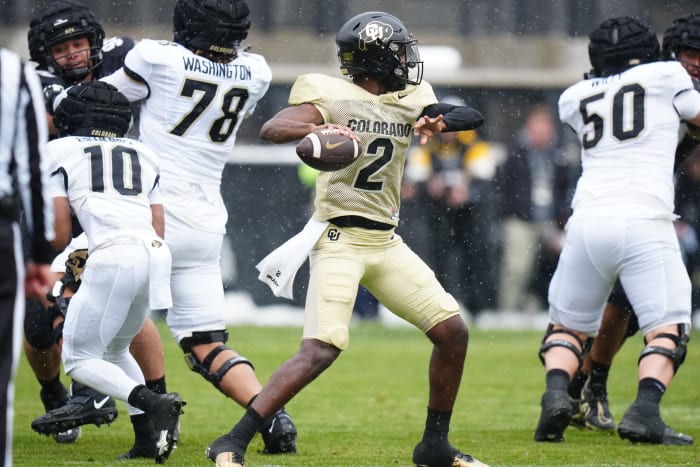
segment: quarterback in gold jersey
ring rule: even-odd
[[[254,434],[274,413],[326,369],[349,345],[349,327],[358,284],[362,284],[392,312],[422,330],[434,345],[430,362],[428,412],[423,438],[414,449],[413,462],[419,466],[484,466],[481,462],[453,447],[448,440],[450,421],[460,382],[467,350],[468,332],[455,299],[444,290],[429,267],[412,251],[394,231],[399,222],[400,206],[399,190],[408,148],[414,135],[424,144],[436,132],[474,129],[483,123],[482,115],[472,108],[439,103],[430,85],[422,80],[423,67],[415,41],[402,22],[392,15],[381,12],[367,12],[349,19],[340,29],[336,37],[341,71],[352,80],[316,74],[299,76],[292,89],[288,106],[263,125],[260,137],[274,143],[289,143],[321,128],[335,128],[346,132],[362,145],[362,155],[350,166],[337,171],[319,173],[313,215],[291,253],[305,260],[307,251],[311,268],[306,305],[303,338],[299,351],[276,371],[232,431],[216,439],[207,449],[207,456],[219,466],[243,466],[245,452]],[[275,269],[260,278],[270,277],[274,291],[286,271],[275,263]]]

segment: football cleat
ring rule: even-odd
[[[621,438],[630,440],[632,442],[641,443],[684,446],[682,445],[693,445],[694,441],[692,437],[683,433],[676,432],[674,429],[664,423],[659,414],[658,407],[653,405],[643,405],[634,403],[626,411],[618,427],[618,433]]]
[[[217,467],[244,467],[244,456],[236,452],[235,444],[234,444],[230,433],[226,433],[215,440],[206,448],[205,456],[213,461]]]
[[[81,432],[80,427],[76,427],[71,429],[57,433],[51,435],[53,439],[57,442],[61,444],[68,444],[76,442],[80,438]]]
[[[102,394],[86,386],[82,386],[75,391],[66,404],[51,410],[34,420],[31,425],[33,430],[39,433],[47,435],[56,435],[89,423],[99,426],[105,423],[109,424],[117,418],[118,412],[115,402],[111,397]]]
[[[534,435],[535,441],[546,442],[560,442],[564,440],[563,434],[571,419],[573,405],[572,400],[566,390],[547,390],[543,395],[541,401],[542,412]]]
[[[577,399],[571,398],[572,408],[572,415],[568,425],[581,429],[586,428],[585,419],[585,414],[581,410],[581,399]]]
[[[421,441],[415,446],[412,458],[413,462],[416,467],[440,467],[444,466],[457,467],[489,467],[488,465],[481,462],[470,455],[462,453],[454,447],[447,443],[436,446],[431,446]]]
[[[579,414],[583,414],[583,419],[585,427],[592,430],[611,432],[615,430],[615,423],[609,409],[606,388],[601,385],[590,385],[588,381],[583,388]]]
[[[128,451],[120,456],[116,459],[121,460],[138,459],[143,458],[154,459],[157,452],[157,448],[155,444],[152,446],[134,446]]]
[[[176,393],[167,393],[169,394],[156,395],[158,401],[155,410],[150,414],[155,430],[159,432],[158,439],[156,442],[156,450],[155,459],[156,463],[163,463],[170,455],[177,446],[179,435],[179,416],[184,413],[181,408],[187,403]]]
[[[263,452],[267,454],[291,454],[296,453],[296,447],[297,431],[293,422],[290,416],[284,409],[280,409],[274,415],[270,422],[260,430],[265,446]]]
[[[53,409],[60,407],[68,402],[69,398],[68,390],[61,384],[59,392],[55,393],[48,391],[46,387],[42,387],[40,391],[40,398],[44,406],[45,411],[47,412]],[[68,444],[73,443],[79,439],[81,432],[79,427],[78,427],[57,433],[51,435],[56,442],[63,444]]]

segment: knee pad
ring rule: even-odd
[[[31,346],[35,349],[40,350],[44,350],[49,348],[57,342],[60,338],[56,339],[52,325],[54,315],[50,310],[46,310],[41,303],[34,300],[27,300],[25,309],[24,326],[25,337]]]
[[[192,351],[194,346],[216,342],[226,342],[228,338],[227,330],[217,331],[193,332],[191,337],[185,338],[179,343],[185,354],[185,362],[191,370],[201,375],[219,390],[223,393],[220,383],[227,372],[236,365],[241,364],[246,364],[255,369],[250,361],[241,355],[226,360],[218,369],[212,371],[212,363],[217,356],[223,351],[232,349],[223,344],[215,347],[201,362]]]
[[[662,333],[656,336],[655,339],[662,338],[666,338],[672,340],[676,345],[676,349],[671,349],[659,346],[648,346],[643,349],[638,360],[638,366],[643,358],[653,354],[659,354],[667,357],[673,362],[674,372],[675,374],[683,363],[685,359],[687,351],[687,344],[690,337],[688,328],[689,326],[685,324],[678,324],[678,329],[679,335],[677,335],[666,333]]]
[[[587,339],[585,343],[574,333],[565,329],[560,329],[554,330],[552,324],[549,324],[541,344],[538,355],[543,365],[544,365],[544,353],[548,350],[554,347],[562,347],[571,351],[578,359],[580,368],[583,363],[585,353],[590,349],[593,339]],[[556,334],[565,334],[574,337],[580,346],[581,350],[569,341],[562,339],[555,339],[547,341],[548,337]]]

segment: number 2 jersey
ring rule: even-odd
[[[600,78],[583,80],[565,90],[559,98],[559,115],[561,120],[575,131],[581,144],[582,174],[578,182],[572,203],[573,217],[597,217],[614,216],[675,219],[673,174],[675,153],[678,140],[681,119],[692,118],[700,112],[700,99],[687,93],[695,93],[691,79],[678,61],[667,61],[634,66],[622,73]]]
[[[417,86],[406,86],[405,90],[375,95],[344,78],[337,78],[319,74],[301,75],[293,85],[289,99],[289,105],[312,104],[321,112],[325,122],[345,125],[360,137],[362,153],[358,160],[346,168],[331,172],[320,172],[316,182],[315,208],[314,219],[324,221],[343,216],[359,216],[373,221],[396,226],[399,220],[400,190],[407,152],[413,136],[413,125],[427,106],[438,102],[431,86],[425,81]]]
[[[89,252],[122,236],[139,237],[140,234],[153,235],[151,204],[161,204],[158,184],[159,174],[158,158],[153,151],[137,141],[125,138],[106,138],[70,136],[57,139],[48,143],[47,152],[52,162],[50,189],[53,197],[67,197],[71,206],[88,238],[88,248]]]
[[[264,58],[257,54],[239,51],[236,59],[228,63],[217,63],[198,55],[178,43],[143,39],[125,57],[124,72],[133,79],[126,81],[120,71],[104,79],[114,85],[132,101],[142,100],[140,114],[140,140],[157,152],[161,162],[161,190],[167,217],[172,216],[188,225],[210,232],[224,233],[227,214],[220,192],[220,183],[224,167],[233,150],[237,132],[244,118],[252,114],[258,102],[268,90],[271,79],[271,71]]]

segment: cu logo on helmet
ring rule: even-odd
[[[360,40],[367,43],[377,42],[383,42],[392,36],[393,32],[393,29],[391,25],[378,21],[372,21],[365,26],[365,27],[359,34]]]

